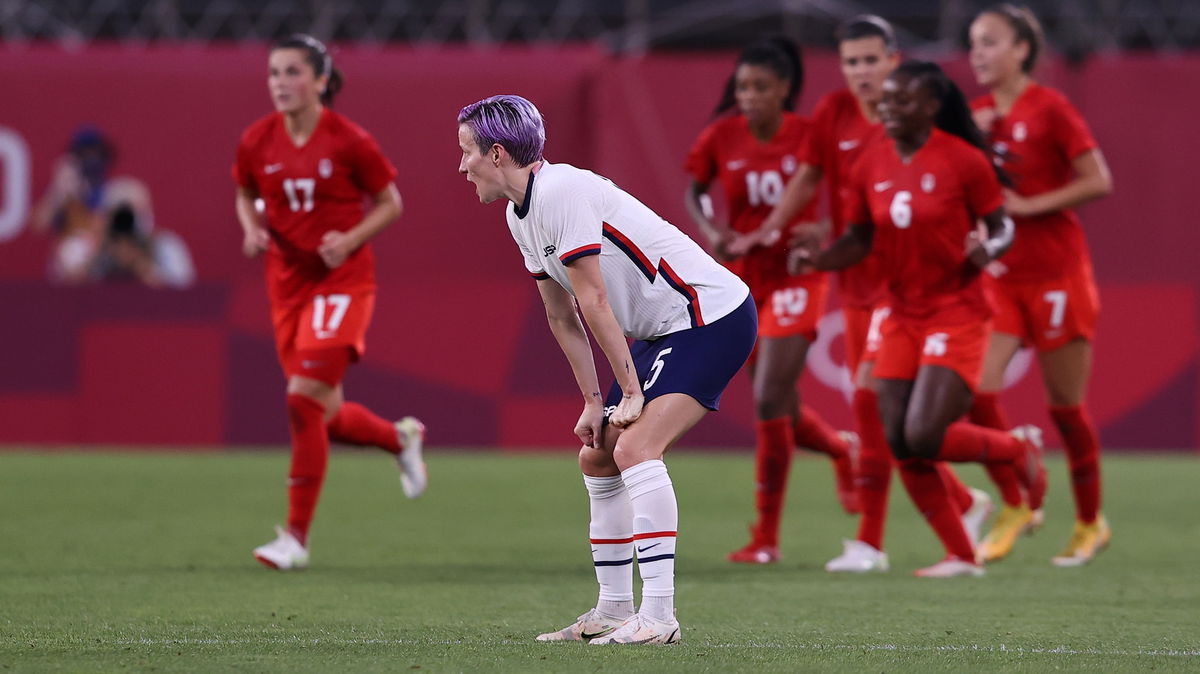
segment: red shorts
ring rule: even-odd
[[[824,313],[828,291],[828,277],[824,274],[809,274],[793,277],[772,286],[772,290],[754,297],[758,307],[759,337],[768,338],[803,336],[810,342],[815,341],[817,333],[817,326]]]
[[[873,362],[876,358],[881,338],[881,326],[890,311],[886,306],[880,306],[867,309],[843,306],[842,310],[845,324],[845,343],[847,366],[852,380],[856,378],[860,362]]]
[[[973,391],[977,389],[981,378],[983,362],[991,330],[990,320],[946,325],[931,321],[921,321],[899,318],[893,315],[883,321],[881,342],[874,371],[875,378],[914,380],[920,368],[927,365],[942,366],[955,371]]]
[[[319,294],[302,303],[283,308],[273,309],[272,314],[278,356],[285,374],[289,377],[296,375],[311,377],[336,385],[337,381],[329,381],[331,375],[322,368],[329,364],[315,361],[303,355],[345,347],[351,352],[351,360],[357,360],[365,352],[365,334],[372,316],[375,298],[374,290],[349,293],[337,293]]]
[[[993,327],[996,332],[1013,335],[1042,352],[1054,350],[1078,338],[1092,340],[1099,311],[1099,299],[1090,264],[1084,264],[1074,273],[1050,281],[1010,282],[992,279],[989,284],[997,309]]]

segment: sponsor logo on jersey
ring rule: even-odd
[[[847,139],[838,141],[838,149],[841,151],[849,151],[855,149],[859,145],[860,141],[859,139]]]
[[[876,192],[882,192],[886,190],[891,187],[892,181],[888,180],[875,183],[873,187]]]
[[[931,173],[925,173],[921,178],[920,185],[922,190],[926,193],[931,193],[936,186],[936,181],[935,176]]]
[[[544,248],[544,256],[549,257],[555,254],[556,250],[556,245],[549,245]]]
[[[747,165],[747,160],[732,160],[727,162],[726,165],[727,170],[734,171],[739,170],[743,168]]]
[[[333,170],[333,168],[331,160],[327,158],[322,158],[318,163],[318,173],[322,178],[327,179],[331,177]]]
[[[280,163],[275,163],[264,166],[264,172],[266,175],[270,175],[282,170],[284,164]]]

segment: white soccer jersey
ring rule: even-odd
[[[739,307],[749,294],[749,288],[735,275],[714,260],[690,238],[605,177],[570,165],[545,163],[531,179],[521,211],[510,202],[506,213],[509,228],[524,256],[526,268],[537,280],[551,278],[575,296],[564,266],[586,255],[600,254],[600,268],[613,312],[626,336],[643,340],[714,322]]]

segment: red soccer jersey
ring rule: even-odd
[[[891,139],[881,137],[870,144],[855,167],[846,193],[848,223],[874,223],[873,249],[879,253],[893,315],[916,319],[936,318],[947,323],[985,319],[993,313],[978,270],[965,256],[966,235],[975,228],[977,219],[1003,206],[1003,194],[992,167],[982,151],[954,136],[935,128],[926,143],[906,162],[900,158]]]
[[[1023,196],[1033,196],[1062,187],[1074,178],[1072,160],[1098,146],[1083,118],[1061,93],[1036,83],[1030,83],[1019,96],[1009,114],[996,120],[989,133],[989,139],[1001,157],[1005,157],[1004,168],[1013,178],[1016,191]],[[1008,270],[1000,280],[1033,281],[1052,279],[1072,272],[1090,259],[1082,227],[1074,212],[1068,209],[1032,217],[1013,218],[1017,228],[1013,247],[1002,261]],[[994,97],[989,94],[973,101],[973,109],[995,108]]]
[[[703,130],[688,155],[684,168],[697,183],[706,184],[718,178],[728,204],[731,228],[739,232],[750,232],[759,228],[781,198],[786,182],[798,167],[796,151],[811,131],[811,123],[803,117],[790,113],[784,113],[783,123],[769,142],[762,143],[752,135],[744,116],[734,115],[718,120]],[[788,277],[786,259],[789,234],[785,231],[776,244],[769,247],[757,247],[748,254],[726,265],[758,294],[772,290],[771,286]],[[794,224],[817,221],[816,200],[796,218]]]
[[[864,117],[855,96],[846,88],[826,95],[819,100],[814,110],[814,131],[800,150],[800,162],[820,168],[828,185],[834,236],[841,236],[846,229],[845,208],[840,194],[850,177],[852,168],[871,140],[883,135],[882,127]],[[883,293],[880,267],[876,256],[872,255],[858,265],[838,273],[839,288],[843,303],[852,307],[864,309],[873,307],[881,298]]]
[[[319,290],[351,291],[375,288],[373,254],[368,244],[361,247],[336,269],[327,268],[317,251],[323,236],[331,230],[346,231],[360,223],[365,214],[364,197],[381,191],[396,177],[396,171],[367,131],[326,107],[312,135],[304,145],[297,147],[286,132],[283,114],[272,113],[252,124],[241,137],[232,171],[234,179],[239,186],[257,191],[264,201],[272,243],[268,250],[266,268],[269,297],[274,305],[288,305],[306,301]]]

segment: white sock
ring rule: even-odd
[[[642,600],[641,612],[659,620],[673,620],[674,572],[678,510],[674,489],[665,465],[661,460],[651,460],[637,464],[622,472],[621,477],[628,491],[633,513],[633,536],[638,558],[638,567],[642,582]]]
[[[591,518],[589,528],[590,541],[596,576],[599,584],[599,594],[596,608],[610,617],[623,618],[633,614],[633,512],[628,493],[620,476],[598,477],[584,475],[583,479],[589,494]]]

